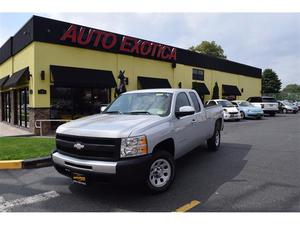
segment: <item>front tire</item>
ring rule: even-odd
[[[220,125],[218,124],[216,124],[214,132],[214,134],[211,138],[207,140],[207,146],[209,151],[215,151],[219,150],[220,145],[221,141],[221,136]]]
[[[241,119],[245,119],[245,114],[242,110],[241,113]]]
[[[155,153],[154,154],[149,164],[146,175],[146,180],[145,184],[148,191],[155,194],[163,192],[169,189],[171,185],[174,180],[175,174],[175,163],[174,158],[169,152],[165,151],[159,151]]]

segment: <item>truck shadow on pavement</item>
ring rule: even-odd
[[[217,152],[208,152],[204,146],[195,149],[190,153],[176,161],[176,175],[174,183],[168,191],[157,195],[146,194],[142,191],[140,186],[132,185],[122,186],[98,184],[89,187],[73,184],[69,186],[70,191],[81,201],[84,201],[91,206],[91,211],[103,209],[105,211],[158,212],[166,212],[175,211],[177,208],[194,200],[199,200],[201,204],[198,209],[201,211],[201,207],[212,195],[216,194],[216,190],[225,183],[233,180],[243,169],[247,161],[245,158],[251,148],[251,145],[232,143],[222,143],[220,150]]]

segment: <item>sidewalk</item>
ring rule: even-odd
[[[25,136],[29,135],[27,136],[34,135],[28,131],[8,125],[2,122],[0,122],[0,137],[11,136]]]

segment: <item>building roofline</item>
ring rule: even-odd
[[[178,57],[177,58],[176,63],[181,64],[197,67],[210,69],[225,72],[253,77],[257,78],[261,78],[261,69],[257,67],[252,66],[238,62],[226,59],[215,57],[208,55],[169,45],[165,44],[167,46],[172,48],[176,48],[177,53]],[[39,41],[48,43],[61,44],[68,46],[70,45],[63,43],[57,43],[45,39],[43,40],[44,37],[39,37],[43,35],[38,33],[39,27],[39,23],[49,22],[52,23],[56,23],[61,26],[65,26],[73,24],[79,27],[84,27],[88,29],[99,29],[82,25],[58,20],[35,15],[33,15],[16,33],[16,34],[2,45],[0,49],[0,56],[1,56],[4,45],[12,38],[14,44],[18,38],[18,44],[24,46],[17,46],[19,47],[12,46],[13,49],[10,57],[0,57],[0,61],[0,65],[10,58],[11,56],[16,54],[32,42]],[[26,40],[22,42],[23,35],[20,38],[20,32],[26,28],[31,29],[33,34],[32,35],[31,40]],[[118,36],[124,36],[134,38],[159,44],[164,44],[156,42],[127,35],[101,30],[102,31],[114,34]],[[93,50],[102,50],[96,49],[86,48]],[[79,46],[72,46],[75,47],[81,47]]]

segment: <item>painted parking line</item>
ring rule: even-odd
[[[191,202],[180,207],[176,209],[176,212],[184,212],[188,211],[201,203],[200,201],[194,200],[192,201]]]
[[[43,193],[28,197],[26,197],[10,201],[5,201],[3,197],[1,195],[0,198],[0,212],[5,212],[12,208],[17,207],[15,206],[27,205],[39,202],[48,200],[59,196],[59,194],[55,191],[51,191]],[[2,198],[2,203],[1,201]]]

